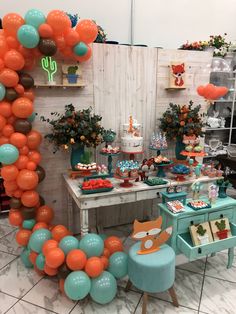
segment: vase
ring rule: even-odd
[[[227,188],[223,186],[219,186],[219,190],[218,195],[219,198],[226,198],[227,196],[226,192]]]
[[[71,146],[71,159],[70,157],[71,166],[72,170],[76,170],[75,166],[79,163],[89,164],[90,162],[91,152],[87,151],[85,151],[85,146],[80,144],[75,144]]]
[[[182,138],[178,137],[176,140],[175,153],[177,161],[178,160],[185,160],[187,157],[180,154],[185,148],[185,144],[182,142]]]

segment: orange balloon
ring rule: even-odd
[[[20,226],[22,224],[23,220],[23,219],[22,215],[20,211],[15,209],[11,209],[9,215],[9,221],[11,225],[16,226]]]
[[[6,124],[7,122],[5,118],[1,115],[0,116],[0,130],[2,130]]]
[[[85,267],[85,271],[87,274],[89,276],[93,278],[97,277],[103,272],[104,266],[104,265],[102,261],[99,257],[90,257],[87,261]]]
[[[19,187],[23,190],[31,190],[35,188],[38,184],[38,176],[36,172],[30,170],[24,169],[20,171],[17,177],[17,180],[16,180]]]
[[[40,222],[44,222],[48,224],[52,221],[54,217],[54,213],[53,209],[46,205],[44,205],[42,206],[37,209],[36,220],[36,221]],[[68,231],[67,228],[66,231]]]
[[[69,252],[66,257],[66,263],[69,269],[70,268],[72,270],[80,270],[84,268],[86,264],[87,258],[85,254],[82,250],[78,249],[74,249]]]
[[[61,225],[56,225],[52,230],[52,238],[57,241],[59,242],[61,239],[68,235],[69,231],[68,230],[65,226]]]
[[[58,35],[54,37],[54,39],[58,49],[64,49],[66,46],[65,40],[64,36],[60,35]]]
[[[13,124],[15,122],[16,118],[13,114],[11,117],[9,117],[7,121],[9,124]]]
[[[9,191],[7,192],[12,192],[18,189],[18,186],[16,181],[14,180],[10,181],[4,181],[3,186],[4,184],[5,189]]]
[[[32,49],[32,51],[35,57],[38,58],[42,56],[42,54],[37,47],[36,47]]]
[[[64,285],[65,279],[61,278],[59,280],[59,289],[61,293],[65,294],[64,287]]]
[[[42,252],[45,257],[49,251],[50,252],[53,249],[58,247],[58,242],[55,240],[49,239],[51,240],[47,240],[43,245],[42,248]],[[38,222],[37,224],[39,224]]]
[[[11,69],[5,68],[4,69],[0,71],[0,83],[1,83],[7,87],[13,87],[17,85],[19,81],[19,78],[18,73]]]
[[[106,247],[109,251],[111,255],[112,254],[116,252],[122,252],[123,250],[123,246],[122,242],[118,237],[114,236],[111,236],[106,239],[105,239],[104,243],[105,249]]]
[[[74,57],[76,61],[80,62],[84,62],[88,60],[89,60],[92,55],[92,51],[91,47],[88,46],[88,50],[86,54],[83,56],[79,56],[73,55],[73,57]]]
[[[21,197],[23,193],[24,192],[20,189],[18,189],[13,192],[13,196],[17,198],[21,198]]]
[[[109,258],[111,254],[110,255],[110,251],[106,248],[104,248],[103,252],[103,256],[107,257],[108,258]]]
[[[70,19],[65,12],[58,10],[53,10],[52,12],[51,10],[47,16],[46,22],[51,26],[55,34],[62,34],[69,28],[71,28],[71,23]]]
[[[10,137],[10,143],[18,148],[21,148],[25,146],[27,142],[27,137],[23,134],[18,132],[14,132]]]
[[[18,49],[18,51],[25,57],[23,58],[28,58],[32,57],[31,49],[26,48],[21,45],[20,45]]]
[[[27,164],[26,168],[29,170],[34,171],[36,170],[37,166],[38,165],[34,162],[33,161],[29,161]]]
[[[97,36],[98,32],[98,27],[92,20],[86,19],[79,21],[76,27],[76,31],[79,33],[80,37],[80,41],[82,41],[88,44],[94,42]]]
[[[23,229],[19,230],[16,234],[16,241],[19,245],[23,246],[27,246],[27,245],[29,241],[29,239],[31,235],[31,231],[26,229]]]
[[[25,63],[24,58],[19,52],[13,49],[11,50],[9,50],[4,56],[4,62],[6,66],[7,67],[13,70],[17,71],[21,70],[24,66]]]
[[[23,97],[25,97],[31,100],[32,101],[34,101],[35,95],[34,97],[34,93],[32,89],[29,89],[25,91],[23,95]]]
[[[17,160],[14,164],[19,170],[24,169],[27,167],[27,162],[28,164],[29,159],[28,157],[24,155],[20,155]]]
[[[6,124],[2,130],[2,132],[3,136],[8,137],[9,137],[14,133],[14,129],[12,125],[10,124]]]
[[[25,57],[25,62],[24,69],[27,70],[32,70],[34,67],[36,63],[36,59],[32,56],[30,57]]]
[[[12,111],[15,116],[19,118],[26,118],[30,116],[33,112],[33,105],[32,101],[27,98],[23,97],[20,97],[14,101],[12,105]]]
[[[32,207],[36,206],[39,201],[39,195],[36,191],[32,190],[30,191],[26,191],[22,194],[21,199],[22,204],[27,207]]]
[[[5,38],[6,37],[0,37],[0,57],[4,57],[4,56],[8,50],[8,46],[6,41]]]
[[[52,27],[48,24],[46,23],[44,23],[40,25],[38,29],[38,30],[40,37],[45,38],[49,38],[53,36],[53,31]]]
[[[100,258],[103,264],[104,270],[108,268],[109,264],[109,261],[107,257],[105,256],[101,256]]]
[[[29,149],[33,150],[37,149],[39,145],[40,145],[42,140],[42,136],[39,132],[35,130],[31,130],[27,135],[27,145],[29,148]]]
[[[32,264],[35,264],[37,256],[38,256],[38,253],[37,253],[33,251],[31,251],[29,255],[29,259]]]
[[[5,116],[3,117],[8,118],[12,115],[11,104],[9,102],[5,101],[1,101],[0,104],[0,115]]]
[[[0,72],[4,67],[5,66],[3,60],[0,58]]]
[[[9,191],[6,187],[5,190],[5,194],[10,197],[13,197],[13,193],[14,195],[13,191]]]
[[[26,145],[21,148],[19,150],[20,155],[28,155],[29,153],[29,149],[27,145]]]
[[[9,142],[8,138],[4,136],[0,136],[0,145],[1,145],[9,143]]]
[[[24,19],[18,14],[14,13],[10,13],[6,15],[5,15],[2,20],[2,26],[7,35],[9,35],[16,36],[17,32],[20,27],[21,26],[25,23]]]
[[[13,36],[10,36],[6,37],[6,42],[9,48],[13,49],[17,49],[19,47],[19,43],[17,39]]]
[[[78,32],[75,31],[75,29],[70,28],[66,31],[65,35],[65,39],[66,45],[71,46],[73,46],[77,44],[80,40],[80,38]]]
[[[48,229],[48,225],[47,224],[42,222],[39,222],[35,224],[32,230],[33,232],[40,229]]]
[[[73,57],[74,53],[73,55],[73,51],[71,47],[66,47],[60,51],[62,52],[64,56],[71,57]]]
[[[48,266],[52,268],[57,268],[63,264],[65,259],[65,255],[63,251],[58,247],[59,248],[53,248],[49,250],[48,251],[45,257],[45,261]]]
[[[44,271],[47,275],[52,276],[53,276],[57,275],[58,271],[59,270],[49,267],[46,263],[44,267]]]
[[[39,164],[41,160],[42,156],[41,155],[38,151],[30,151],[28,156],[30,161],[32,161],[36,163],[37,164]]]
[[[23,95],[24,93],[24,87],[20,84],[16,84],[18,85],[14,88],[16,92],[20,95]]]
[[[6,181],[12,181],[16,179],[19,173],[19,171],[15,165],[8,165],[1,168],[1,174],[2,178]]]

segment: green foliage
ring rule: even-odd
[[[204,136],[202,129],[205,125],[202,120],[202,117],[205,115],[200,113],[201,104],[193,108],[193,103],[191,100],[188,105],[183,105],[185,106],[178,105],[171,103],[169,104],[169,108],[164,112],[162,118],[160,118],[160,127],[161,131],[165,133],[167,138],[171,140],[178,138],[182,139],[183,135],[189,135]]]
[[[84,145],[88,147],[95,147],[100,144],[103,140],[102,136],[104,129],[100,124],[102,117],[98,115],[92,113],[92,108],[85,109],[76,111],[74,106],[71,104],[65,106],[64,115],[57,112],[51,112],[52,119],[46,118],[43,116],[40,117],[41,121],[49,123],[51,127],[51,133],[45,135],[45,137],[49,142],[54,144],[55,152],[61,147],[69,146],[75,144],[80,144]]]
[[[77,70],[78,70],[78,66],[69,66],[67,70],[68,74],[75,75]]]
[[[200,236],[204,236],[207,230],[202,227],[204,226],[200,225],[197,227],[197,231],[196,231]]]
[[[98,34],[94,42],[99,43],[104,43],[106,41],[107,37],[107,35],[104,30],[101,26],[97,24],[95,20],[92,21],[97,25],[98,29]]]
[[[216,221],[215,224],[217,227],[219,231],[221,231],[225,230],[226,226],[225,220],[222,219],[220,222]]]

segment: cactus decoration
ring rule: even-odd
[[[78,66],[69,66],[67,72],[68,70],[68,74],[73,75],[75,75],[77,70],[78,70]]]
[[[204,236],[207,230],[202,227],[204,226],[200,225],[197,227],[197,231],[196,231],[200,236]]]
[[[220,222],[216,221],[215,224],[217,227],[219,231],[221,231],[225,230],[226,226],[225,220],[221,220]]]
[[[48,78],[48,82],[51,84],[55,83],[54,82],[53,77],[54,75],[57,71],[57,62],[50,57],[46,56],[48,57],[43,57],[41,60],[41,64],[43,69],[47,72]]]

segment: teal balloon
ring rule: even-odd
[[[59,249],[60,247],[66,256],[70,251],[74,249],[78,249],[79,247],[79,240],[73,236],[66,236],[60,241],[59,245]]]
[[[29,220],[24,220],[23,223],[23,228],[25,229],[32,230],[35,224],[36,224],[36,220],[34,219],[27,219]]]
[[[45,256],[41,253],[37,256],[36,261],[36,265],[39,270],[44,270],[45,262]]]
[[[87,274],[85,272],[81,271],[72,271],[67,277],[64,283],[64,289],[66,294],[70,299],[75,300],[80,300],[87,296],[91,288],[91,281]]]
[[[91,286],[90,295],[92,299],[96,302],[100,304],[106,304],[112,301],[116,295],[117,291],[117,284],[116,280],[112,274],[106,271],[104,271],[100,276],[91,280]]]
[[[40,25],[46,22],[46,19],[44,14],[40,11],[36,9],[32,9],[28,11],[27,12],[25,15],[25,23],[33,26],[37,29]]]
[[[6,92],[6,88],[5,87],[1,82],[0,85],[0,101],[4,99]]]
[[[21,260],[25,267],[28,268],[33,268],[33,265],[29,259],[30,251],[29,249],[24,249],[20,255]]]
[[[29,241],[29,245],[30,249],[38,253],[41,253],[42,247],[45,242],[46,241],[52,238],[51,232],[48,230],[43,228],[38,230],[37,230],[33,232],[31,236]]]
[[[100,236],[99,235],[90,233],[91,234],[85,234],[87,235],[83,236],[80,242],[80,249],[84,251],[88,258],[94,256],[101,256],[102,252],[103,254],[104,247],[104,243]]]
[[[128,257],[126,253],[122,252],[115,252],[114,255],[113,253],[109,259],[109,266],[108,270],[112,275],[118,279],[126,276],[128,272]]]
[[[34,111],[27,119],[28,121],[32,123],[32,121],[33,123],[36,117],[36,113]]]
[[[13,145],[9,144],[4,144],[0,146],[0,162],[7,165],[13,164],[18,158],[19,156],[19,152],[17,148]]]
[[[29,48],[34,48],[38,45],[40,37],[39,36],[38,32],[34,26],[25,24],[20,27],[17,32],[17,37],[19,41],[24,47]]]
[[[75,55],[80,56],[84,56],[88,51],[88,47],[85,43],[81,42],[79,43],[78,44],[74,46],[73,50],[75,54]]]
[[[99,234],[99,235],[103,241],[108,237],[106,234]]]

